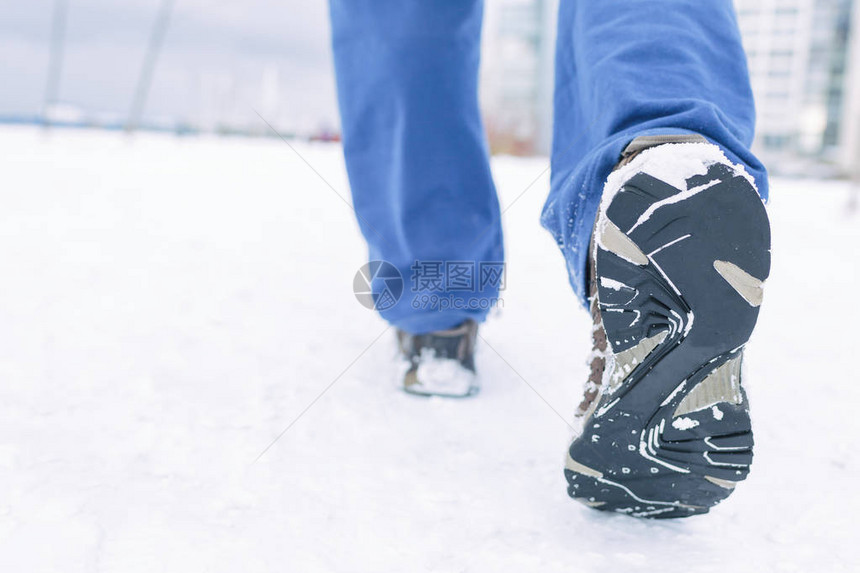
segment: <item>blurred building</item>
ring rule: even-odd
[[[851,57],[852,0],[736,0],[739,23],[747,55],[753,89],[756,97],[758,119],[756,148],[763,158],[778,169],[789,170],[792,164],[801,170],[805,165],[797,159],[806,159],[844,169],[844,149],[850,133],[848,116],[851,106],[847,96],[853,76],[850,68],[857,68],[860,63]]]
[[[485,5],[485,15],[482,52],[481,102],[491,146],[494,152],[519,154],[548,153],[551,136],[553,72],[556,14],[558,0],[489,0]]]
[[[758,111],[756,150],[775,171],[808,170],[811,166],[820,173],[822,169],[845,174],[860,163],[860,36],[851,30],[860,30],[860,0],[735,0]],[[551,137],[553,66],[557,0],[487,0],[484,30],[481,98],[492,148],[497,152],[520,153],[548,153]]]
[[[856,182],[860,183],[860,2],[854,2],[851,24],[851,30],[848,53],[845,95],[843,112],[844,118],[840,148],[839,163],[843,171],[851,175]]]

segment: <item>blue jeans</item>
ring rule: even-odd
[[[387,321],[413,334],[449,328],[468,318],[482,321],[501,284],[496,273],[481,274],[504,260],[499,206],[489,166],[488,148],[478,106],[479,49],[483,6],[480,0],[330,0],[334,57],[346,163],[359,225],[368,244],[370,260],[386,260],[398,268],[406,284],[400,301],[380,312]],[[585,305],[588,291],[585,281],[587,250],[604,183],[626,144],[639,135],[697,133],[720,146],[731,160],[744,164],[756,180],[761,196],[767,197],[766,169],[749,151],[754,131],[755,114],[746,61],[731,0],[562,0],[559,11],[555,75],[551,189],[540,222],[555,238],[564,257],[574,291]]]

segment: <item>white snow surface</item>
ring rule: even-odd
[[[855,571],[860,555],[856,537],[860,385],[856,384],[860,219],[846,212],[850,189],[842,182],[773,180],[772,185],[773,265],[757,330],[748,348],[745,373],[756,429],[756,458],[750,478],[709,515],[676,521],[645,521],[594,511],[567,498],[562,470],[569,428],[587,371],[591,323],[568,287],[563,260],[537,219],[548,187],[548,173],[504,214],[509,265],[503,310],[482,327],[477,356],[484,389],[474,400],[423,399],[400,393],[393,370],[394,332],[352,297],[352,276],[364,262],[365,250],[352,212],[328,185],[350,200],[339,146],[292,144],[329,184],[325,183],[281,141],[140,134],[132,139],[113,133],[1,127],[0,132],[0,259],[4,268],[0,291],[0,570],[36,572],[479,571],[733,571]],[[510,205],[546,166],[546,160],[503,158],[492,161],[503,207]]]

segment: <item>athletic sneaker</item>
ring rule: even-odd
[[[404,361],[403,388],[407,393],[425,396],[461,397],[471,396],[479,392],[479,384],[475,369],[474,354],[478,326],[474,320],[468,320],[451,329],[416,335],[398,329],[397,336],[401,355]]]
[[[729,495],[750,470],[753,443],[747,397],[740,383],[743,351],[755,325],[770,264],[770,232],[766,212],[753,181],[741,165],[731,163],[718,147],[697,136],[637,137],[625,151],[620,164],[607,180],[593,235],[590,256],[591,311],[594,319],[594,346],[589,381],[578,413],[582,418],[582,431],[571,443],[565,471],[570,496],[594,508],[654,518],[682,517],[703,513]]]

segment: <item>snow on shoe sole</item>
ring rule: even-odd
[[[439,363],[426,363],[414,368],[409,369],[403,377],[403,389],[406,393],[423,397],[466,398],[478,394],[480,390],[479,379],[475,373],[466,370],[452,359]]]
[[[468,390],[461,392],[453,392],[442,390],[429,389],[421,387],[421,385],[414,385],[404,384],[403,389],[405,393],[415,396],[430,398],[430,397],[461,399],[476,396],[480,391],[480,386],[476,383],[469,386]]]
[[[479,380],[475,368],[474,355],[478,326],[473,320],[468,320],[450,329],[415,335],[398,330],[398,341],[405,368],[402,374],[402,387],[405,392],[415,395],[428,397],[465,398],[476,394],[480,391]]]
[[[704,160],[694,176],[659,177],[659,162],[671,159],[668,150],[633,163],[601,207],[595,240],[597,299],[611,352],[599,397],[578,438],[570,445],[565,472],[570,496],[592,507],[644,517],[682,517],[703,513],[729,495],[750,470],[753,442],[746,395],[740,384],[742,351],[754,328],[770,263],[770,231],[764,205],[744,170],[725,161]],[[721,153],[710,144],[695,144],[708,154]]]

